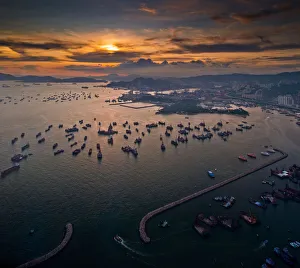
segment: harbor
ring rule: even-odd
[[[118,245],[112,238],[118,233],[131,248],[154,257],[137,257],[158,267],[183,267],[200,261],[205,267],[213,267],[212,259],[216,258],[218,266],[239,268],[241,260],[248,267],[257,267],[265,257],[271,257],[279,264],[273,255],[271,246],[267,246],[267,253],[252,253],[262,240],[268,239],[272,245],[283,248],[288,238],[299,241],[294,213],[299,209],[299,204],[293,200],[283,201],[277,199],[278,205],[264,210],[248,202],[248,197],[259,200],[263,192],[272,192],[272,186],[261,181],[275,182],[276,189],[285,190],[285,183],[289,182],[291,188],[299,189],[298,185],[288,180],[270,176],[270,168],[266,168],[254,173],[248,177],[226,185],[158,215],[146,224],[146,230],[152,242],[146,245],[140,244],[138,228],[141,218],[150,211],[188,195],[255,168],[261,164],[279,157],[280,152],[265,157],[260,153],[268,150],[265,145],[280,148],[291,156],[270,167],[275,170],[286,170],[294,163],[299,164],[296,134],[299,128],[292,122],[282,120],[286,117],[266,114],[255,108],[249,110],[251,115],[246,119],[229,115],[190,115],[188,119],[183,115],[155,115],[156,107],[138,110],[106,104],[105,99],[114,99],[117,93],[113,91],[97,98],[59,103],[53,102],[34,102],[19,104],[25,106],[19,110],[3,104],[0,109],[7,109],[2,121],[1,136],[1,171],[12,166],[11,158],[19,154],[14,160],[21,159],[19,170],[11,173],[1,180],[1,195],[3,199],[0,224],[3,234],[0,245],[3,250],[2,262],[15,267],[45,253],[56,246],[60,238],[60,226],[64,226],[66,222],[72,222],[76,229],[67,248],[43,264],[58,267],[75,267],[80,263],[91,265],[119,266],[120,262],[129,267],[138,267],[144,264],[130,257],[131,251]],[[249,209],[262,222],[261,226],[252,226],[239,220],[243,226],[232,233],[222,226],[214,228],[205,240],[193,229],[195,217],[201,212],[207,219],[210,215],[223,216],[239,219],[240,211],[249,213]],[[231,208],[222,207],[223,202],[216,202],[212,198],[219,195],[233,196],[237,200]],[[100,130],[107,130],[111,122],[118,134],[113,135],[113,145],[107,142],[110,136],[98,135],[100,121]],[[255,125],[251,130],[235,131],[242,120]],[[203,121],[212,135],[211,139],[193,139],[192,135],[205,135]],[[69,141],[65,129],[72,128],[76,124],[79,132],[73,132],[74,138]],[[192,130],[186,135],[178,133],[180,123],[188,129],[190,123]],[[289,223],[282,223],[281,227],[287,234],[283,235],[274,222],[284,218]],[[137,148],[138,156],[122,151],[121,147]],[[228,250],[235,251],[236,261],[226,258]],[[218,132],[232,131],[225,142]],[[158,223],[165,220],[170,224],[169,228],[158,228]],[[84,142],[86,146],[76,157],[71,154],[76,149],[80,149]],[[126,141],[123,136],[129,128],[122,125],[127,121],[131,128]],[[97,157],[97,142],[103,156],[100,162]],[[145,125],[159,124],[148,132]],[[249,161],[243,162],[237,158],[242,154]],[[243,197],[240,188],[247,189],[248,195]],[[188,138],[187,142],[178,141],[178,136]],[[78,108],[81,104],[87,107],[86,112]],[[29,147],[22,152],[20,148],[28,143]],[[171,140],[177,141],[178,147],[171,145]],[[134,142],[139,136],[142,140],[140,144]],[[214,179],[208,175],[208,171],[213,171]],[[222,128],[216,124],[220,121],[224,124]],[[12,145],[10,141],[16,137],[17,141]],[[265,229],[264,224],[270,225],[270,230]],[[252,158],[246,154],[254,154],[257,158]],[[163,141],[166,150],[160,149]],[[28,234],[31,229],[35,230],[33,235]],[[37,143],[44,137],[46,142]],[[59,150],[65,151],[53,156]],[[220,130],[211,129],[216,125]],[[27,113],[21,113],[24,107]],[[185,231],[178,235],[173,233]],[[50,125],[54,126],[46,132]],[[165,135],[166,129],[170,136]],[[35,137],[41,131],[40,137]],[[203,254],[198,254],[200,248]]]
[[[288,154],[278,149],[275,150],[281,154],[281,156],[273,160],[263,164],[247,172],[240,174],[209,187],[192,194],[181,199],[168,204],[148,213],[141,219],[139,227],[139,231],[141,240],[145,243],[149,243],[151,240],[147,233],[146,228],[147,221],[149,220],[158,214],[162,213],[167,210],[171,209],[177,206],[207,193],[211,191],[213,191],[227,184],[228,184],[245,177],[270,165],[271,165],[288,157]]]

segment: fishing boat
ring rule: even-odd
[[[115,235],[117,236],[114,236],[114,240],[118,243],[122,244],[124,241],[119,235]]]
[[[172,140],[171,143],[173,145],[176,147],[178,146],[178,142],[176,140]]]
[[[299,248],[300,246],[300,242],[296,241],[292,242],[290,242],[289,245],[294,248]]]
[[[54,155],[57,155],[63,153],[65,151],[62,149],[56,151],[55,150]]]
[[[248,201],[252,204],[263,209],[266,209],[267,207],[267,206],[259,201],[255,200],[251,198],[249,198]]]
[[[275,153],[277,152],[273,149],[267,149],[267,152],[270,153]]]
[[[236,219],[225,216],[218,216],[217,219],[220,225],[228,229],[233,230],[234,230],[240,226],[238,220],[236,220]]]
[[[286,247],[282,249],[282,252],[288,256],[291,260],[296,261],[296,257],[290,253],[287,247]]]
[[[264,151],[260,153],[262,154],[260,155],[266,156],[270,156],[270,154],[268,152]]]
[[[113,137],[111,135],[108,139],[108,144],[109,144],[113,145]]]
[[[271,194],[273,193],[265,192],[263,193],[262,193],[260,197],[264,202],[271,203],[273,205],[277,205],[277,201],[275,197]]]
[[[2,171],[1,172],[1,178],[7,177],[6,176],[14,171],[15,171],[19,170],[20,166],[18,163],[14,163],[14,165]]]
[[[84,142],[81,147],[81,150],[84,150],[86,146],[86,144]]]
[[[92,148],[90,148],[88,154],[90,157],[92,153]]]
[[[163,228],[170,227],[169,223],[165,220],[163,221],[161,221],[158,225],[158,226]]]
[[[244,162],[247,162],[247,159],[243,156],[242,155],[238,157],[238,159]]]
[[[15,144],[15,143],[18,139],[16,136],[13,140],[12,138],[11,144]]]
[[[262,184],[267,184],[271,186],[274,186],[275,185],[275,181],[272,181],[264,180],[263,179]]]
[[[26,133],[21,133],[21,138],[24,138],[25,134]]]
[[[98,151],[99,149],[100,151],[100,144],[98,142],[96,147]]]
[[[165,131],[165,136],[170,137],[171,135],[169,132]]]
[[[103,156],[101,151],[100,150],[97,154],[97,158],[100,159],[102,159]]]
[[[235,199],[232,195],[231,197],[228,197],[226,198],[224,203],[220,205],[226,208],[231,208],[235,202]]]
[[[215,220],[211,220],[211,219],[204,216],[205,215],[201,213],[201,214],[198,215],[196,219],[199,221],[200,221],[206,224],[211,227],[215,227],[217,224],[216,218]]]
[[[256,155],[252,153],[248,153],[247,155],[248,157],[256,159]]]
[[[128,139],[128,136],[125,134],[123,135],[124,139]]]
[[[59,143],[56,143],[52,146],[53,150],[57,148],[58,144]]]
[[[294,265],[294,261],[286,254],[282,251],[281,250],[279,247],[275,247],[274,249],[274,253],[281,258],[284,262],[290,266],[293,266]]]
[[[248,213],[244,211],[241,211],[240,214],[240,218],[241,218],[246,222],[251,225],[254,225],[258,223],[258,221],[256,217],[251,214],[251,213],[252,212]]]
[[[265,261],[267,265],[267,267],[274,267],[275,266],[275,262],[270,258],[267,258]]]
[[[211,171],[210,170],[207,172],[209,177],[211,178],[215,178],[215,174]]]
[[[79,149],[74,150],[72,153],[75,157],[76,156],[82,151]]]
[[[71,147],[71,148],[77,145],[77,142],[75,142],[69,146]]]
[[[41,136],[41,132],[40,132],[36,134],[36,138],[37,138]]]
[[[28,144],[27,142],[25,145],[21,147],[22,152],[23,151],[29,148],[30,146],[29,142]]]
[[[202,237],[206,237],[210,234],[209,233],[208,229],[205,228],[196,223],[194,224],[194,228]]]
[[[84,141],[87,141],[87,136],[85,136],[84,139]]]
[[[164,151],[166,150],[166,148],[163,142],[162,142],[161,146],[161,150]]]

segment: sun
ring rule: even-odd
[[[109,45],[103,45],[100,47],[109,51],[119,51],[119,48],[116,46],[112,44],[107,44]]]

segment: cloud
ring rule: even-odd
[[[226,15],[225,14],[221,14],[219,15],[214,15],[210,17],[213,21],[220,23],[224,23],[225,24],[234,22],[234,20]]]
[[[246,52],[261,52],[266,51],[281,50],[300,49],[300,44],[294,43],[296,44],[284,44],[265,46],[261,46],[261,43],[257,43],[241,44],[233,43],[211,44],[184,44],[180,43],[179,46],[182,50],[181,53],[217,53]],[[169,53],[174,53],[174,51],[170,49]],[[176,52],[178,52],[178,49],[175,49]]]
[[[29,71],[36,70],[38,69],[38,66],[36,65],[25,65],[22,67],[21,68],[25,70],[31,70]]]
[[[85,62],[110,63],[121,62],[129,60],[133,58],[135,58],[140,57],[141,53],[137,52],[123,51],[110,52],[104,51],[94,51],[96,52],[82,53],[75,53],[72,55],[68,57],[71,59],[80,62]]]
[[[258,60],[279,61],[300,61],[300,55],[292,55],[290,56],[268,56],[257,58]]]
[[[149,13],[153,15],[156,15],[157,14],[157,10],[153,8],[148,7],[145,3],[142,3],[139,8],[139,10],[144,12]]]
[[[17,40],[7,39],[0,39],[0,46],[3,46],[8,47],[12,49],[30,49],[51,50],[64,50],[69,49],[80,48],[85,44],[81,43],[75,43],[56,40],[49,42],[34,42]]]
[[[58,59],[54,57],[48,56],[34,56],[24,55],[19,57],[15,57],[1,56],[0,54],[0,61],[7,61],[16,62],[20,62],[24,61],[25,62],[29,61],[32,62],[36,61],[39,62],[53,62],[58,61]]]
[[[256,20],[271,16],[273,15],[282,13],[290,11],[294,9],[294,6],[289,3],[285,3],[287,4],[279,5],[275,5],[272,7],[268,9],[262,9],[257,12],[249,13],[235,13],[231,14],[231,18],[232,18],[242,23],[248,23],[253,21]]]

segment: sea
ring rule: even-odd
[[[262,180],[274,180],[277,188],[284,188],[286,183],[296,189],[300,189],[298,185],[275,177],[269,178],[271,168],[287,168],[293,164],[300,164],[300,129],[293,118],[277,113],[267,113],[258,108],[246,108],[251,115],[245,119],[237,116],[216,114],[180,115],[156,115],[158,107],[135,108],[145,106],[135,104],[134,108],[112,105],[104,100],[116,98],[127,91],[92,86],[95,84],[22,84],[18,82],[6,82],[7,87],[0,88],[0,143],[0,171],[11,166],[10,156],[21,152],[21,146],[29,141],[31,147],[26,151],[33,154],[20,163],[21,169],[0,180],[0,267],[14,267],[46,253],[57,246],[63,238],[65,225],[72,222],[74,230],[70,243],[58,254],[38,266],[43,268],[82,267],[156,267],[161,268],[208,267],[260,267],[268,256],[276,262],[276,267],[286,267],[284,263],[274,255],[272,248],[288,246],[288,239],[300,240],[300,203],[278,201],[278,206],[269,206],[264,210],[249,204],[248,197],[259,199],[261,193],[272,190],[271,186],[262,184]],[[141,218],[150,211],[250,169],[277,157],[279,153],[266,157],[260,155],[266,145],[281,149],[289,154],[288,158],[246,177],[156,216],[147,223],[147,231],[152,243],[145,244],[140,240],[138,228]],[[225,215],[238,218],[240,210],[249,211],[260,219],[261,225],[250,226],[241,221],[241,227],[233,232],[219,227],[212,229],[210,237],[204,239],[192,228],[196,217],[200,213],[207,215]],[[178,136],[177,123],[194,126],[202,122],[211,127],[221,120],[224,124],[223,129],[233,131],[227,142],[216,135],[210,140],[201,141],[192,139],[192,134],[188,135],[188,143],[173,147],[170,141]],[[64,129],[75,124],[80,128],[74,139],[80,146],[87,135],[86,148],[76,157],[72,156],[72,149],[66,137]],[[43,98],[70,92],[84,92],[91,93],[91,98],[60,102],[51,101],[43,102]],[[103,130],[113,121],[117,123],[113,146],[108,144],[107,137],[98,135],[99,121]],[[159,126],[147,134],[145,124],[162,121],[174,127],[171,137],[164,137],[165,127]],[[138,148],[138,157],[122,152],[121,147],[127,145],[134,146],[134,141],[144,130],[145,134]],[[220,195],[230,195],[236,197],[236,203],[228,210],[211,198]],[[236,133],[235,128],[242,120],[255,125],[251,130]],[[238,160],[238,156],[254,152],[258,158],[242,162]],[[128,140],[124,140],[125,129],[122,125],[127,120],[133,131]],[[101,143],[103,158],[100,162],[96,156],[96,143]],[[63,154],[54,156],[52,146],[58,142],[58,148],[66,150]],[[171,224],[169,228],[159,228],[157,224],[166,219]],[[46,143],[39,144],[35,136],[41,131]],[[81,129],[80,120],[93,126],[87,130]],[[123,244],[116,243],[113,238],[117,234],[125,240]],[[166,152],[161,151],[160,134],[166,146]],[[212,170],[216,176],[213,180],[207,176],[207,170]],[[300,258],[299,250],[289,248],[291,252]],[[258,248],[265,239],[269,241],[266,247]],[[10,141],[17,136],[18,140],[13,146]],[[54,125],[50,132],[45,132],[49,125]],[[88,156],[89,147],[93,149],[92,155]],[[202,131],[194,130],[193,133],[201,135]],[[134,121],[140,122],[138,126],[133,126]],[[63,124],[65,128],[59,129],[58,124]],[[19,137],[23,131],[26,137]],[[29,230],[35,230],[31,236]],[[81,87],[88,86],[88,90]]]

